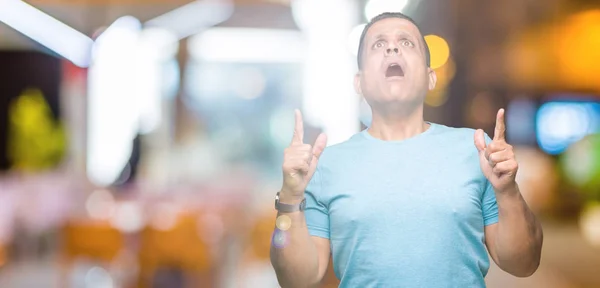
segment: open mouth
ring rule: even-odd
[[[389,65],[386,71],[386,78],[393,77],[404,77],[404,73],[402,68],[399,64],[395,63],[393,63]]]

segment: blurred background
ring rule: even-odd
[[[545,238],[541,265],[535,276],[517,279],[492,266],[486,280],[490,287],[600,287],[600,3],[596,0],[516,0],[494,1],[458,0],[94,0],[0,0],[0,287],[279,287],[269,261],[269,246],[275,220],[273,197],[281,185],[282,150],[290,143],[293,127],[293,109],[301,108],[305,119],[306,141],[311,143],[320,132],[328,133],[330,146],[343,141],[370,124],[370,110],[352,88],[359,36],[367,20],[384,11],[402,11],[420,23],[432,53],[432,66],[438,73],[438,87],[426,97],[426,120],[452,126],[482,128],[492,136],[497,108],[507,107],[507,139],[515,148],[520,167],[517,180],[528,203],[543,222]],[[338,287],[330,268],[324,287]]]

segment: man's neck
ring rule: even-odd
[[[430,125],[423,120],[423,106],[411,110],[413,111],[394,111],[378,112],[377,109],[372,109],[372,122],[367,132],[375,138],[387,141],[395,141],[408,139],[422,133],[428,129]]]

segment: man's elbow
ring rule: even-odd
[[[512,275],[517,277],[524,278],[532,276],[537,270],[539,267],[540,262],[539,260],[521,269],[516,270],[511,273]]]
[[[527,261],[525,265],[515,273],[510,273],[517,277],[523,277],[521,278],[532,276],[536,272],[539,267],[541,261],[541,257],[543,241],[543,233],[540,226],[536,231],[533,243],[530,247],[530,251],[529,261]]]
[[[511,261],[505,265],[500,266],[502,270],[516,277],[524,278],[532,276],[538,269],[541,261],[541,253],[533,253],[535,254],[529,257],[521,258],[520,261]]]

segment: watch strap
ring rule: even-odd
[[[275,202],[275,209],[279,211],[280,212],[287,213],[299,211],[305,211],[306,201],[305,197],[299,204],[290,204],[280,203],[279,198],[280,192],[277,192]]]

